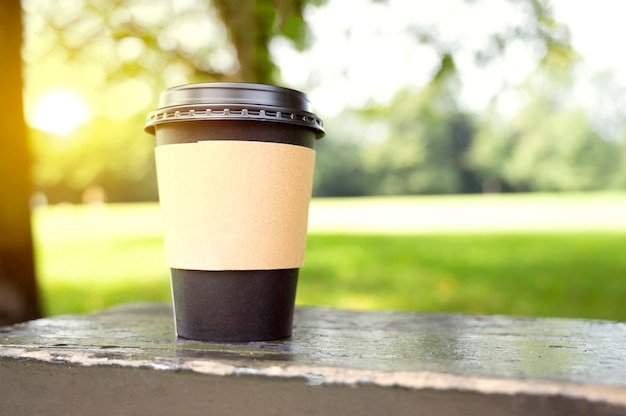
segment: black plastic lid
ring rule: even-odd
[[[154,134],[156,125],[165,123],[189,121],[210,120],[252,120],[276,122],[299,125],[314,130],[318,138],[323,137],[325,133],[322,120],[312,112],[311,105],[307,97],[304,93],[291,89],[271,85],[244,83],[224,83],[218,82],[190,84],[173,87],[165,90],[160,94],[159,108],[149,113],[145,128],[148,133]]]

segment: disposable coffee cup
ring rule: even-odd
[[[207,341],[256,341],[282,339],[291,336],[298,273],[303,264],[315,159],[315,141],[324,135],[322,120],[313,113],[307,96],[301,92],[276,86],[244,83],[202,83],[178,86],[162,91],[158,109],[148,115],[145,130],[156,136],[157,177],[160,203],[163,216],[166,261],[170,269],[176,331],[178,337]]]

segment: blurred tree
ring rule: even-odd
[[[95,185],[105,187],[111,201],[157,198],[151,143],[140,136],[141,118],[156,105],[156,93],[167,86],[196,81],[240,81],[278,83],[278,72],[267,46],[277,37],[288,38],[297,49],[306,48],[310,40],[303,10],[309,5],[319,5],[325,0],[185,0],[91,0],[57,3],[40,0],[23,0],[24,7],[32,18],[30,36],[37,39],[25,52],[27,68],[47,68],[53,61],[68,74],[73,67],[77,78],[84,77],[88,95],[100,97],[93,122],[73,134],[66,143],[41,133],[35,134],[36,184],[50,195],[50,201],[79,200],[83,189]],[[422,24],[404,28],[418,45],[426,45],[438,55],[440,66],[424,89],[402,91],[389,106],[365,109],[361,114],[363,124],[386,124],[386,139],[362,142],[345,131],[338,135],[329,130],[329,142],[345,139],[319,158],[315,189],[317,195],[356,195],[374,193],[473,192],[488,190],[568,189],[563,175],[585,172],[595,178],[610,176],[611,170],[578,166],[577,170],[559,168],[558,180],[555,167],[572,163],[579,157],[562,153],[568,146],[531,138],[532,124],[523,125],[531,116],[531,109],[517,120],[516,133],[502,126],[496,111],[477,116],[461,106],[459,96],[463,78],[458,65],[471,60],[485,66],[512,52],[512,47],[523,43],[542,59],[537,74],[567,79],[573,56],[567,28],[554,21],[549,1],[537,0],[509,0],[521,13],[480,41],[452,38],[432,25]],[[574,111],[567,116],[560,115],[559,124],[576,124],[589,134],[581,135],[579,148],[593,147],[594,160],[601,160],[611,146],[602,143],[592,125],[583,125],[580,112]],[[534,81],[536,85],[531,91],[541,91],[557,100],[565,89]],[[530,162],[543,156],[547,167],[558,152],[561,162],[543,170]],[[555,146],[552,150],[530,151],[532,142]],[[601,180],[592,185],[587,181],[574,180],[586,188],[599,188]],[[528,179],[541,173],[543,181]],[[545,130],[542,135],[565,132]],[[544,111],[564,110],[547,106]]]
[[[464,154],[471,144],[474,130],[471,118],[459,109],[456,93],[459,81],[452,56],[444,53],[439,69],[429,84],[419,92],[409,89],[402,91],[387,108],[376,110],[376,117],[383,118],[389,123],[389,132],[386,140],[368,149],[366,164],[372,179],[372,192],[380,194],[450,193],[475,191],[473,175],[464,165]]]
[[[21,48],[22,44],[22,27],[21,6],[19,0],[6,0],[0,3],[0,60],[3,64],[0,88],[2,95],[0,102],[0,142],[4,145],[0,155],[0,326],[41,317],[34,269],[30,217],[29,200],[31,193],[30,166],[22,104]]]
[[[269,51],[269,44],[276,35],[290,40],[300,50],[308,45],[309,35],[303,13],[306,5],[320,5],[325,0],[283,0],[267,1],[245,0],[191,0],[183,2],[168,0],[156,2],[149,0],[88,0],[72,3],[58,3],[35,0],[24,0],[24,6],[31,19],[30,36],[33,40],[24,53],[31,74],[43,68],[63,68],[65,73],[76,72],[76,78],[84,77],[83,85],[85,94],[97,98],[93,120],[64,141],[41,132],[34,135],[36,163],[35,178],[39,188],[47,193],[51,202],[62,200],[77,201],[85,187],[96,185],[106,188],[110,201],[144,199],[156,199],[156,186],[152,156],[152,140],[140,138],[144,115],[156,106],[155,93],[169,86],[191,82],[218,81],[234,81],[277,83],[277,72]]]
[[[226,27],[231,41],[237,53],[239,68],[236,79],[240,81],[262,83],[277,83],[277,74],[275,65],[270,54],[269,45],[273,37],[280,35],[290,40],[300,50],[308,44],[308,29],[303,16],[304,7],[308,4],[321,5],[325,0],[276,0],[272,1],[244,0],[212,0],[220,16]]]
[[[507,182],[519,190],[540,191],[580,191],[605,189],[611,184],[617,164],[619,155],[615,145],[604,140],[592,129],[585,113],[581,110],[561,111],[550,110],[549,105],[539,97],[514,120],[512,135],[509,139],[512,144],[508,160],[502,172]]]
[[[496,113],[490,113],[483,123],[468,157],[468,163],[480,172],[485,189],[503,188],[521,191],[563,191],[605,189],[613,186],[620,163],[619,143],[604,138],[594,126],[586,112],[571,95],[574,90],[573,73],[578,57],[570,48],[552,46],[548,50],[539,67],[516,92],[526,97],[526,103],[516,115],[506,123],[495,121]]]
[[[102,197],[109,202],[127,202],[153,200],[157,194],[155,164],[153,153],[154,142],[147,137],[143,138],[136,130],[142,126],[144,119],[143,115],[137,114],[125,120],[112,120],[100,117],[78,128],[67,137],[61,138],[35,130],[31,134],[31,139],[36,147],[36,155],[39,159],[33,170],[34,178],[52,202],[60,201],[81,202],[87,189],[101,188],[105,191]],[[106,137],[102,137],[102,130],[106,131]]]
[[[474,171],[480,183],[482,192],[487,193],[507,191],[513,190],[505,177],[503,172],[509,161],[512,150],[512,142],[507,137],[509,126],[500,120],[499,115],[493,113],[493,111],[488,111],[478,123],[478,127],[471,146],[466,155],[466,162]],[[517,190],[526,190],[518,188]]]
[[[371,179],[363,164],[363,154],[371,140],[377,140],[372,135],[377,133],[371,125],[363,120],[363,116],[357,112],[346,111],[338,117],[325,120],[325,126],[327,133],[323,147],[323,151],[318,152],[316,156],[316,166],[313,187],[313,195],[326,197],[345,196],[359,196],[368,194],[371,190]]]
[[[503,175],[504,158],[510,142],[486,139],[496,137],[481,126],[479,143],[474,143],[479,120],[487,120],[469,112],[460,99],[463,81],[457,62],[467,65],[468,59],[481,66],[487,66],[511,53],[509,49],[523,44],[529,45],[541,67],[558,72],[568,68],[567,59],[571,51],[568,29],[554,21],[549,3],[543,1],[523,0],[510,2],[518,8],[520,19],[511,19],[502,25],[489,25],[495,30],[481,42],[455,38],[431,25],[413,25],[407,28],[419,44],[426,45],[439,56],[439,65],[426,85],[420,89],[408,88],[398,93],[390,104],[383,106],[374,105],[361,111],[364,123],[386,123],[388,127],[386,137],[364,148],[360,146],[350,160],[351,171],[359,171],[356,163],[360,158],[361,170],[370,182],[365,193],[384,194],[475,192],[486,190],[511,190]],[[362,193],[362,189],[349,189],[345,194]],[[478,153],[484,164],[475,163]],[[549,66],[542,63],[549,60],[553,63]],[[473,150],[477,145],[481,148],[479,152]],[[326,186],[321,182],[319,190]],[[343,188],[337,183],[334,188]]]

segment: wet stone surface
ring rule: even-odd
[[[318,308],[297,308],[294,323],[294,335],[281,341],[242,343],[208,343],[175,338],[171,305],[142,303],[124,305],[91,314],[60,316],[0,328],[0,364],[15,361],[53,363],[58,366],[113,367],[227,377],[251,376],[303,381],[307,385],[393,386],[416,390],[465,391],[488,394],[570,397],[586,401],[608,403],[626,412],[626,323],[603,321],[428,313],[371,311],[363,312]]]

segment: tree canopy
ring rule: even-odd
[[[372,103],[356,109],[348,109],[328,121],[328,134],[319,153],[315,187],[316,195],[348,195],[549,190],[581,190],[623,187],[623,122],[614,123],[611,141],[606,136],[607,125],[590,118],[588,109],[571,107],[567,99],[578,58],[569,43],[569,30],[553,19],[550,2],[543,0],[508,0],[519,12],[515,19],[495,27],[485,38],[469,40],[452,36],[434,23],[412,23],[400,29],[416,47],[428,46],[439,62],[425,86],[403,88],[388,104]],[[309,8],[321,6],[325,0],[182,0],[87,0],[57,4],[40,0],[24,0],[27,42],[24,54],[27,84],[27,100],[35,100],[37,93],[54,81],[74,85],[91,102],[92,118],[64,139],[39,130],[31,133],[35,156],[34,175],[36,187],[52,201],[79,200],[82,192],[95,186],[104,188],[110,201],[156,199],[152,140],[141,133],[144,115],[156,106],[157,93],[165,87],[190,82],[226,80],[284,84],[271,45],[278,39],[284,39],[298,52],[315,42],[307,20]],[[531,51],[537,62],[536,70],[522,83],[502,85],[485,111],[477,113],[460,99],[467,60],[485,68],[515,53],[521,45]],[[502,115],[501,104],[505,95],[518,103],[515,113]],[[475,25],[487,25],[486,17],[478,15]],[[473,8],[482,2],[457,0]],[[315,73],[309,75],[307,85],[317,82]],[[393,62],[388,73],[378,76],[393,76]],[[391,1],[371,1],[386,6]],[[610,80],[603,88],[611,89]]]

